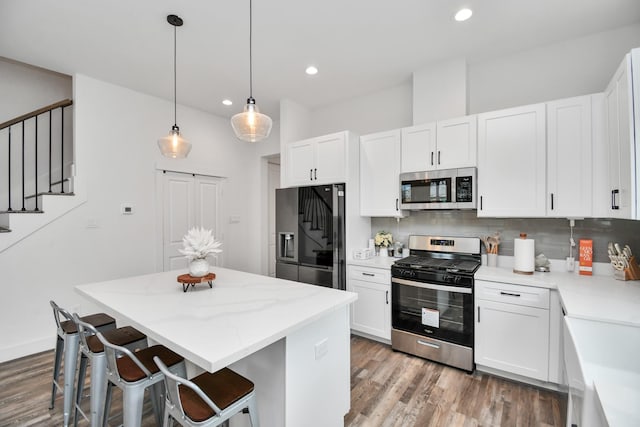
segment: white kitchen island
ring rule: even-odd
[[[255,382],[261,427],[298,426],[342,426],[344,416],[350,409],[350,351],[349,304],[357,299],[357,294],[216,267],[213,271],[217,276],[211,290],[206,283],[196,285],[184,293],[176,278],[184,271],[165,272],[76,286],[76,290],[122,322],[136,327],[152,340],[173,350],[198,367],[210,372],[229,366]],[[232,425],[248,425],[248,417],[241,415],[232,420]]]

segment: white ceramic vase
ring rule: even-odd
[[[380,247],[379,254],[379,256],[384,257],[388,257],[388,248],[386,247]]]
[[[209,273],[209,263],[206,258],[198,258],[200,259],[195,259],[190,262],[189,267],[189,274],[194,277],[203,277]]]

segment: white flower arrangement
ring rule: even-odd
[[[194,227],[189,230],[187,234],[183,238],[183,243],[184,249],[178,249],[178,251],[186,257],[190,261],[207,258],[207,255],[221,253],[223,249],[220,249],[222,242],[215,240],[212,230]]]
[[[375,238],[375,245],[381,247],[390,247],[393,242],[393,238],[391,233],[384,231],[380,231],[376,233]]]

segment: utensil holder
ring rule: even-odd
[[[635,256],[631,256],[628,263],[629,265],[628,267],[622,270],[615,270],[614,277],[619,280],[625,280],[623,281],[632,280],[640,280],[640,267],[636,261]]]

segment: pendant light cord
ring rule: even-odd
[[[252,96],[252,0],[250,0],[250,18],[249,45],[249,49],[250,59],[249,57],[250,65],[250,98],[254,98]]]
[[[177,62],[176,58],[177,54],[177,28],[174,24],[174,126],[177,126],[177,68],[176,64]]]

